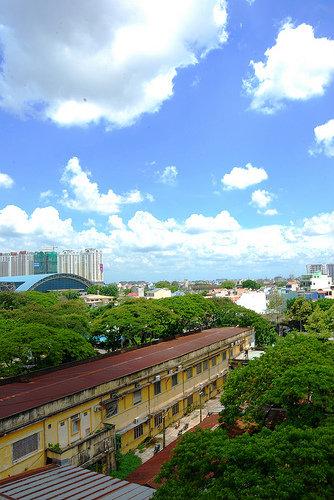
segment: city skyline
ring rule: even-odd
[[[334,261],[334,213],[331,195],[333,190],[334,124],[332,105],[334,94],[334,36],[332,23],[334,6],[325,0],[299,2],[256,0],[221,1],[189,2],[134,2],[130,13],[125,2],[102,2],[97,13],[88,1],[58,2],[55,10],[50,2],[2,2],[0,7],[1,23],[0,115],[2,126],[0,141],[0,249],[4,252],[17,248],[34,251],[46,246],[77,249],[96,246],[104,252],[105,281],[174,279],[227,278],[304,274],[306,264]]]

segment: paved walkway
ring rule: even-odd
[[[171,458],[172,453],[180,437],[170,443],[161,451],[145,462],[129,475],[126,479],[128,481],[137,483],[137,484],[149,486],[153,488],[159,487],[159,485],[155,483],[154,479],[160,471],[161,466]],[[191,432],[199,428],[215,428],[218,424],[219,414],[215,413],[210,416],[207,416],[201,423],[194,426],[186,432]]]
[[[183,417],[179,420],[180,424],[176,429],[175,424],[167,428],[165,432],[166,446],[167,446],[174,441],[179,437],[179,431],[187,425],[187,430],[192,429],[200,423],[200,411],[201,410],[197,409],[189,414]],[[222,411],[223,408],[220,402],[220,395],[215,398],[210,400],[203,404],[202,415],[202,421],[210,414],[217,414]],[[159,443],[162,450],[162,444],[163,438],[162,433],[155,436],[155,444],[151,445],[141,452],[137,449],[135,452],[141,459],[143,464],[154,456],[154,448],[156,443]]]

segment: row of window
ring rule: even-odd
[[[209,368],[209,360],[204,360],[193,367],[189,367],[186,371],[187,380],[193,377],[193,369],[195,368],[197,375],[208,370]],[[113,401],[106,403],[107,418],[117,415],[118,411],[118,402],[115,398]],[[141,389],[138,389],[133,392],[133,404],[136,405],[142,402],[142,393]],[[159,395],[162,391],[161,384],[161,380],[154,382],[154,394],[155,396]],[[174,388],[179,382],[178,373],[174,373],[171,378],[171,384]],[[211,357],[211,366],[216,366],[219,361],[219,355]],[[222,361],[226,360],[226,350],[222,354]]]

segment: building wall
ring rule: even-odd
[[[27,470],[45,465],[55,455],[46,449],[50,445],[59,445],[63,452],[62,456],[67,459],[77,455],[80,441],[95,436],[97,431],[104,429],[106,425],[112,426],[120,437],[122,451],[126,452],[135,448],[144,440],[161,432],[163,424],[161,412],[165,412],[165,426],[171,425],[192,409],[218,393],[222,389],[229,364],[229,359],[250,348],[254,340],[254,333],[249,329],[230,338],[157,365],[75,394],[56,401],[51,401],[41,407],[26,411],[0,421],[0,466],[0,479]],[[14,463],[12,459],[13,443],[36,432],[40,432],[39,447],[34,452]],[[177,384],[173,387],[173,378],[177,374]],[[178,402],[178,411],[175,410]]]
[[[84,277],[93,282],[103,282],[103,272],[102,251],[95,249],[86,249],[80,251],[66,250],[58,254],[59,261],[58,272],[63,273],[73,273]]]

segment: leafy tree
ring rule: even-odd
[[[225,408],[222,414],[223,421],[232,426],[238,418],[246,422],[254,422],[260,427],[266,424],[266,415],[269,407],[281,408],[286,411],[288,422],[298,425],[307,425],[316,426],[329,414],[333,412],[334,400],[332,388],[334,384],[334,371],[333,344],[329,342],[323,342],[314,336],[302,334],[290,334],[285,339],[279,338],[274,347],[269,347],[261,358],[252,361],[246,366],[235,370],[228,375],[221,400]]]
[[[214,499],[228,499],[235,500],[240,498],[253,499],[299,499],[310,500],[314,498],[321,499],[331,499],[334,494],[332,467],[334,455],[333,450],[334,427],[329,425],[314,429],[310,428],[300,429],[282,425],[274,431],[265,429],[254,435],[245,434],[234,438],[228,438],[227,433],[219,429],[215,431],[201,430],[191,433],[186,433],[176,448],[171,460],[163,466],[158,478],[164,482],[154,495],[155,499],[168,499],[182,500],[186,498],[209,500]]]
[[[179,286],[178,282],[172,281],[174,282],[164,281],[159,281],[155,283],[155,287],[158,288],[166,288],[174,292],[178,290],[179,290]]]
[[[328,335],[330,334],[329,323],[329,317],[328,310],[326,311],[322,310],[317,304],[312,313],[308,317],[305,325],[305,329],[307,333],[315,334]]]
[[[302,331],[307,320],[309,315],[313,312],[313,306],[311,302],[303,297],[299,297],[287,303],[288,308],[287,317],[289,319],[293,327],[297,327],[301,331]]]
[[[261,285],[255,281],[250,279],[248,279],[242,282],[242,288],[246,288],[254,290],[257,290],[261,288]]]
[[[86,290],[88,294],[98,294],[110,296],[117,297],[119,293],[117,285],[115,283],[111,283],[106,285],[94,284],[90,286]]]
[[[219,288],[226,289],[232,289],[236,287],[235,281],[229,280],[227,280],[223,282],[219,285]]]
[[[277,325],[278,324],[283,312],[284,302],[282,295],[277,291],[279,290],[274,290],[270,295],[269,297],[267,309],[268,309],[269,315],[273,317],[276,324]]]

